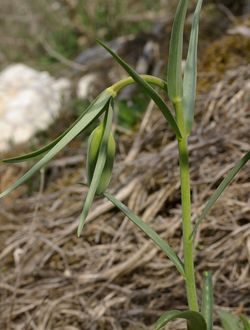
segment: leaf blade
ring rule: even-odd
[[[178,126],[174,117],[169,109],[161,97],[138,73],[123,60],[107,46],[102,42],[98,40],[96,41],[109,52],[112,56],[127,72],[142,89],[148,94],[158,107],[168,122],[178,138],[181,138],[181,132]]]
[[[205,319],[203,317],[199,312],[191,311],[184,311],[172,310],[163,314],[157,321],[155,325],[155,330],[159,330],[163,327],[169,322],[179,318],[187,320],[188,330],[207,330]]]
[[[197,51],[198,43],[199,21],[201,8],[203,0],[198,0],[197,3],[193,18],[191,31],[189,44],[186,64],[185,65],[183,81],[183,97],[184,113],[184,117],[186,129],[188,134],[191,132],[194,115],[195,102],[196,96],[197,69]]]
[[[93,175],[84,205],[82,212],[80,216],[80,219],[77,231],[77,236],[80,237],[83,228],[90,209],[92,205],[98,186],[100,181],[105,164],[106,160],[106,155],[109,135],[111,128],[112,123],[113,111],[112,107],[110,107],[107,112],[105,120],[104,129],[104,130],[100,147]]]
[[[218,311],[219,317],[224,328],[224,330],[242,330],[242,329],[239,324],[239,320],[237,317],[230,313],[223,310]]]
[[[1,160],[6,163],[17,163],[29,160],[37,157],[43,154],[47,151],[48,151],[62,139],[70,130],[82,117],[81,115],[71,126],[54,140],[46,145],[34,151],[20,156],[5,159]]]
[[[209,213],[211,209],[223,192],[233,180],[238,173],[245,164],[249,161],[250,157],[250,151],[248,151],[236,164],[229,172],[223,180],[209,199],[201,214],[198,218],[195,225],[192,233],[190,238],[193,239],[197,231],[198,227],[202,221]]]
[[[203,279],[202,301],[201,313],[206,321],[207,326],[207,330],[212,330],[213,328],[213,296],[212,277],[211,272],[204,272]]]
[[[185,278],[185,274],[184,267],[182,262],[178,257],[172,248],[162,239],[160,237],[152,228],[145,223],[126,206],[121,202],[119,201],[112,195],[108,192],[104,192],[104,196],[113,204],[125,215],[151,239],[169,258],[174,264],[183,277]]]
[[[250,330],[250,323],[248,319],[245,315],[240,315],[240,319],[244,327],[244,330]]]
[[[105,91],[100,94],[100,99],[93,103],[90,111],[83,116],[80,121],[76,123],[74,127],[51,149],[47,152],[45,156],[41,159],[29,170],[20,178],[0,194],[0,198],[4,197],[29,179],[33,175],[48,163],[60,150],[64,147],[75,137],[82,131],[95,119],[104,111],[103,106],[103,102],[100,102],[105,98],[107,102],[112,96],[109,91]]]
[[[46,145],[32,152],[20,156],[3,159],[2,161],[6,163],[16,163],[26,161],[37,157],[45,153],[45,152],[50,150],[54,146],[71,130],[81,119],[91,108],[92,105],[97,101],[98,97],[83,111],[83,112],[72,125],[61,134],[54,140]]]
[[[177,8],[173,24],[171,36],[170,40],[169,53],[167,72],[168,95],[171,101],[174,103],[176,102],[176,99],[182,99],[182,58],[183,40],[183,36],[184,24],[187,10],[188,0],[180,0]]]

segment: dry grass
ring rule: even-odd
[[[0,226],[0,316],[0,329],[9,329],[69,330],[78,329],[104,330],[137,329],[152,329],[152,324],[162,312],[170,308],[185,308],[184,285],[171,263],[146,237],[107,202],[101,198],[96,201],[81,239],[76,239],[76,229],[86,189],[76,184],[84,178],[83,150],[75,144],[72,149],[68,149],[59,159],[52,162],[40,176],[40,192],[29,196],[23,196],[23,190],[1,202]],[[166,129],[164,119],[150,106],[136,135],[121,135],[119,143],[119,152],[110,189],[167,240],[181,256],[181,225],[180,196],[176,144],[171,133]],[[223,79],[217,83],[205,94],[199,96],[195,134],[190,138],[193,217],[197,216],[208,197],[232,165],[249,147],[249,109],[250,65],[226,72]],[[201,227],[196,246],[197,281],[200,289],[202,271],[208,268],[212,270],[215,289],[215,306],[231,307],[236,313],[250,313],[249,289],[250,233],[250,208],[249,204],[250,174],[248,165],[239,175],[214,208],[211,214]],[[23,165],[1,166],[0,173],[3,185],[25,170]],[[182,323],[176,323],[175,328],[171,325],[170,329],[183,329]]]

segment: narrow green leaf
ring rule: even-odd
[[[171,112],[164,101],[158,93],[132,68],[123,60],[106,45],[100,41],[98,39],[98,43],[108,51],[113,57],[128,73],[134,80],[143,90],[147,95],[149,95],[158,107],[168,122],[178,138],[181,138],[181,133],[179,128]]]
[[[202,221],[208,214],[211,209],[215,203],[234,178],[245,164],[249,161],[250,157],[250,151],[248,151],[236,164],[229,172],[209,199],[206,205],[198,219],[194,227],[191,237],[192,238],[194,237],[197,231],[198,227]]]
[[[185,278],[185,273],[183,264],[174,251],[150,226],[145,223],[126,206],[112,195],[108,192],[104,192],[104,196],[111,202],[125,215],[139,228],[165,253],[174,264],[183,277]]]
[[[48,144],[44,146],[39,149],[21,156],[14,157],[2,160],[3,162],[10,163],[16,163],[25,161],[39,156],[43,154],[51,149],[79,122],[84,115],[92,109],[93,105],[97,102],[101,106],[102,102],[104,107],[106,102],[107,102],[106,98],[101,96],[103,94],[101,94],[88,106],[72,125],[67,129],[59,136],[54,140]]]
[[[244,327],[244,330],[250,330],[250,323],[246,316],[244,315],[240,315],[240,320],[241,320]]]
[[[9,163],[17,163],[21,162],[38,157],[39,156],[50,150],[55,144],[61,140],[64,135],[68,132],[71,127],[70,128],[59,136],[54,140],[48,144],[34,151],[20,156],[4,159],[3,158],[2,162]]]
[[[19,156],[6,159],[1,160],[6,163],[17,163],[29,160],[37,157],[43,154],[51,149],[55,145],[70,131],[72,127],[74,127],[77,122],[82,118],[83,114],[72,124],[72,125],[59,136],[54,140],[48,144],[44,146],[39,149],[32,152],[28,153],[24,155]]]
[[[184,24],[187,10],[188,0],[180,0],[177,8],[172,28],[169,50],[168,67],[167,71],[167,75],[168,95],[171,101],[174,103],[179,99],[182,99],[182,58],[183,40],[183,36]]]
[[[80,236],[87,217],[95,196],[97,189],[99,185],[105,164],[107,156],[107,150],[108,142],[112,124],[113,112],[111,103],[110,106],[105,116],[104,123],[104,129],[96,163],[93,175],[84,205],[80,218],[79,225],[77,231],[77,236]]]
[[[239,319],[235,316],[230,313],[227,312],[223,310],[220,310],[218,313],[222,324],[224,328],[224,330],[244,330],[240,327],[239,323]]]
[[[199,312],[191,311],[184,311],[172,310],[163,314],[157,321],[155,325],[155,330],[159,330],[163,327],[169,322],[179,318],[187,320],[187,329],[190,330],[207,330],[205,319],[203,317]]]
[[[204,272],[203,277],[203,286],[202,299],[202,303],[201,312],[206,321],[207,326],[207,330],[212,330],[213,328],[213,296],[212,277],[211,272]]]
[[[184,117],[186,129],[188,134],[191,132],[194,114],[196,94],[197,69],[197,49],[198,43],[199,21],[200,13],[203,0],[198,0],[194,14],[193,19],[191,31],[188,51],[187,58],[185,66],[183,82],[183,95],[184,113]]]
[[[29,179],[33,175],[43,167],[61,150],[75,137],[81,132],[94,120],[105,110],[106,105],[112,97],[111,93],[106,90],[100,94],[99,98],[94,102],[89,110],[71,129],[53,148],[49,150],[43,158],[34,165],[31,169],[8,188],[0,194],[0,198],[4,197]]]

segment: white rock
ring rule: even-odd
[[[250,28],[246,26],[237,26],[233,28],[228,30],[227,32],[230,34],[235,35],[235,34],[239,34],[245,37],[250,38]]]
[[[93,85],[97,82],[98,78],[98,75],[93,73],[88,73],[90,74],[87,74],[80,79],[77,86],[77,97],[80,98],[84,99],[88,98],[93,89]]]
[[[46,72],[39,72],[23,64],[12,64],[0,73],[0,130],[1,134],[0,145],[0,151],[5,151],[9,149],[11,143],[15,144],[27,142],[36,132],[46,129],[54,120],[58,116],[61,109],[62,100],[69,97],[71,84],[69,80],[62,78],[57,80],[51,76]]]

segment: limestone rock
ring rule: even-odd
[[[95,85],[98,80],[98,75],[95,73],[90,73],[85,75],[78,81],[77,90],[77,97],[83,99],[87,99],[91,93],[92,93]]]
[[[1,134],[0,145],[0,151],[4,151],[8,150],[11,144],[23,143],[27,141],[39,131],[47,128],[59,114],[62,107],[62,103],[63,99],[68,98],[70,91],[70,81],[64,78],[56,80],[49,73],[37,71],[23,64],[13,64],[4,69],[0,74],[0,130]]]

